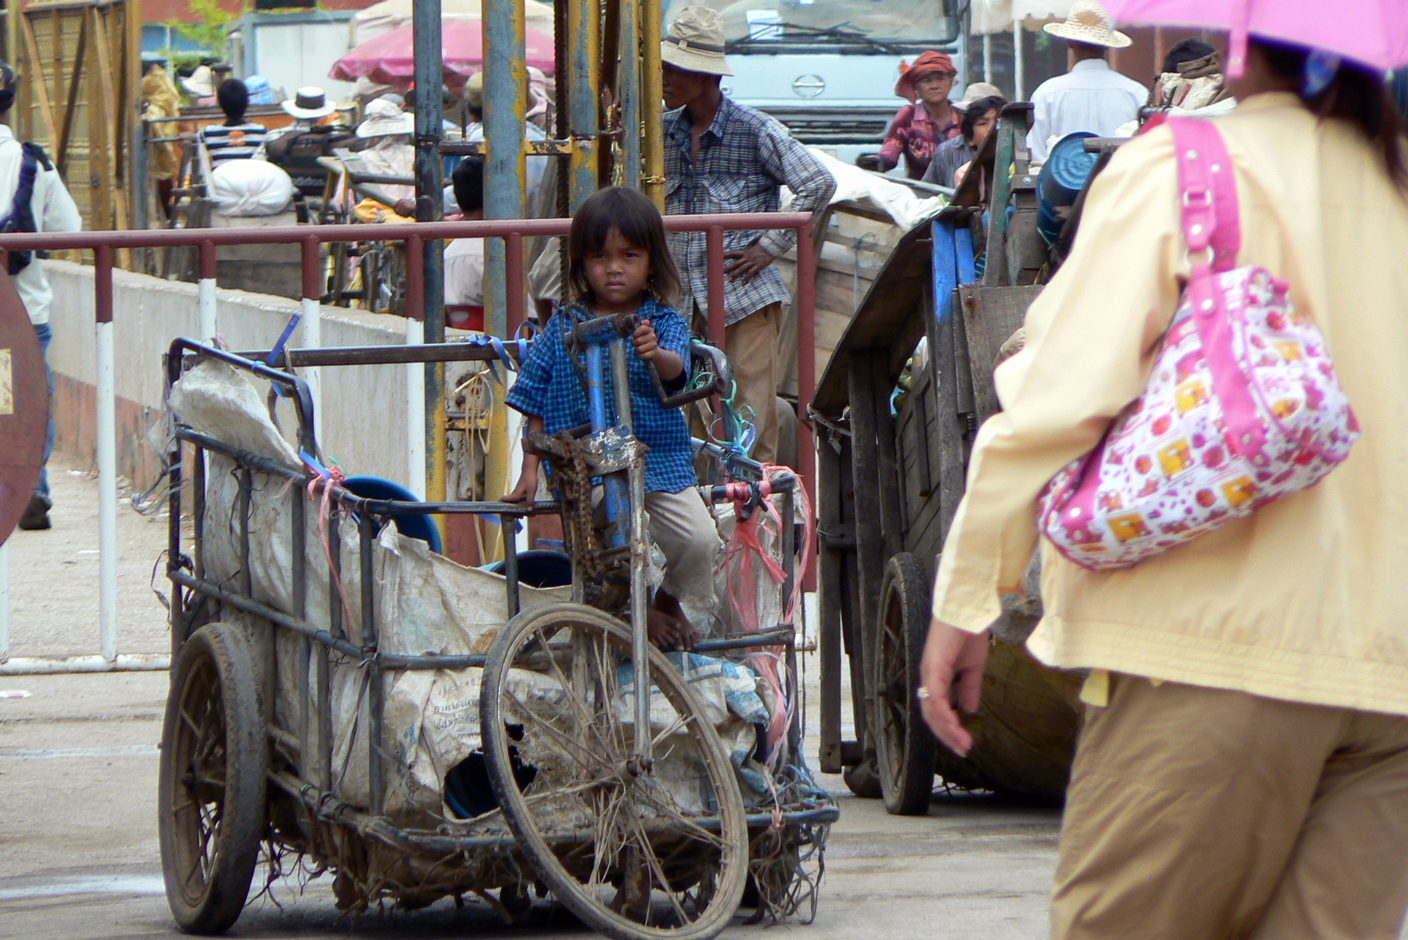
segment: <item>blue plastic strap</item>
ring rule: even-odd
[[[266,365],[273,367],[277,361],[301,320],[301,313],[294,313],[288,322],[275,345],[270,352],[266,360]]]

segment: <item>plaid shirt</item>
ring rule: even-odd
[[[835,180],[820,161],[777,120],[724,97],[712,123],[701,139],[697,165],[692,158],[691,122],[684,108],[664,115],[666,214],[745,213],[778,211],[780,186],[787,186],[795,196],[790,211],[816,213],[828,205],[836,188]],[[771,265],[747,282],[725,279],[725,322],[730,325],[772,304],[789,302],[778,267]],[[706,233],[702,232],[670,233],[670,250],[679,268],[685,291],[701,311],[707,311]],[[791,229],[760,232],[737,231],[724,233],[724,251],[744,250],[756,242],[776,258],[795,247],[797,233]]]
[[[573,304],[553,316],[532,344],[505,403],[522,413],[541,417],[548,435],[589,422],[588,403],[577,371],[566,349],[565,339],[574,324],[591,316],[584,308]],[[689,432],[682,411],[662,407],[646,364],[629,348],[627,357],[634,435],[649,448],[645,461],[645,491],[677,493],[697,483]],[[657,333],[659,346],[680,356],[689,370],[689,335],[683,319],[673,308],[657,306],[649,297],[637,312],[642,320],[649,319]],[[609,359],[605,365],[605,391],[608,422],[616,424]]]

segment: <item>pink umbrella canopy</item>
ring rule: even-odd
[[[335,80],[350,82],[364,76],[380,84],[403,85],[413,81],[415,63],[412,26],[407,25],[377,37],[352,50],[338,60],[329,74]],[[444,19],[441,36],[444,79],[447,85],[461,86],[468,77],[483,68],[482,21],[475,19]],[[554,44],[552,36],[530,28],[525,30],[526,64],[551,73],[554,67]]]
[[[1408,2],[1401,0],[1196,0],[1102,0],[1114,20],[1121,25],[1149,25],[1220,28],[1231,32],[1227,74],[1236,78],[1243,72],[1247,33],[1323,50],[1384,71],[1408,65]]]

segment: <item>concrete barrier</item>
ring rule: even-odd
[[[153,482],[161,464],[144,439],[146,431],[161,413],[164,388],[163,355],[174,337],[198,337],[197,285],[115,270],[113,276],[114,333],[118,471],[141,489]],[[323,368],[322,448],[351,474],[375,474],[408,486],[406,368],[399,365]],[[53,404],[57,447],[96,464],[96,359],[93,267],[61,261],[46,261],[46,271],[55,294],[50,317],[54,337],[48,353],[55,384]],[[300,310],[299,301],[235,290],[217,291],[217,335],[232,349],[270,349],[292,316]],[[322,346],[399,345],[405,343],[405,319],[336,307],[323,307]]]

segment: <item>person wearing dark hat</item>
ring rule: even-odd
[[[663,116],[666,214],[777,212],[783,185],[793,192],[792,212],[816,213],[828,206],[837,184],[820,160],[773,118],[734,102],[720,92],[721,76],[733,75],[724,57],[724,26],[717,10],[689,5],[679,11],[661,48],[663,93],[669,112]],[[779,432],[777,397],[779,378],[777,351],[782,305],[790,299],[774,260],[796,246],[795,230],[725,232],[724,298],[725,352],[733,368],[737,405],[750,411],[757,434],[751,457],[766,464],[776,461]],[[707,245],[704,232],[671,233],[668,242],[683,283],[681,313],[708,319]]]
[[[82,229],[82,218],[60,175],[42,149],[35,144],[18,142],[7,122],[0,125],[0,232],[74,232]],[[31,252],[9,252],[8,271],[33,325],[46,361],[51,338],[49,311],[53,294],[44,272],[44,263]],[[49,529],[52,503],[46,470],[42,469],[35,492],[19,523],[20,529],[33,530]],[[0,120],[6,120],[15,99],[20,78],[6,63],[0,61]],[[53,448],[54,428],[51,416],[47,427],[44,457],[46,465]],[[52,375],[48,385],[52,394]]]
[[[936,148],[945,141],[959,136],[962,113],[950,103],[949,98],[957,73],[950,57],[944,53],[930,50],[922,53],[900,76],[895,89],[896,94],[910,101],[909,105],[902,107],[890,124],[880,151],[870,159],[862,158],[856,162],[865,168],[887,171],[898,165],[902,154],[906,165],[906,175],[911,179],[922,179]]]

